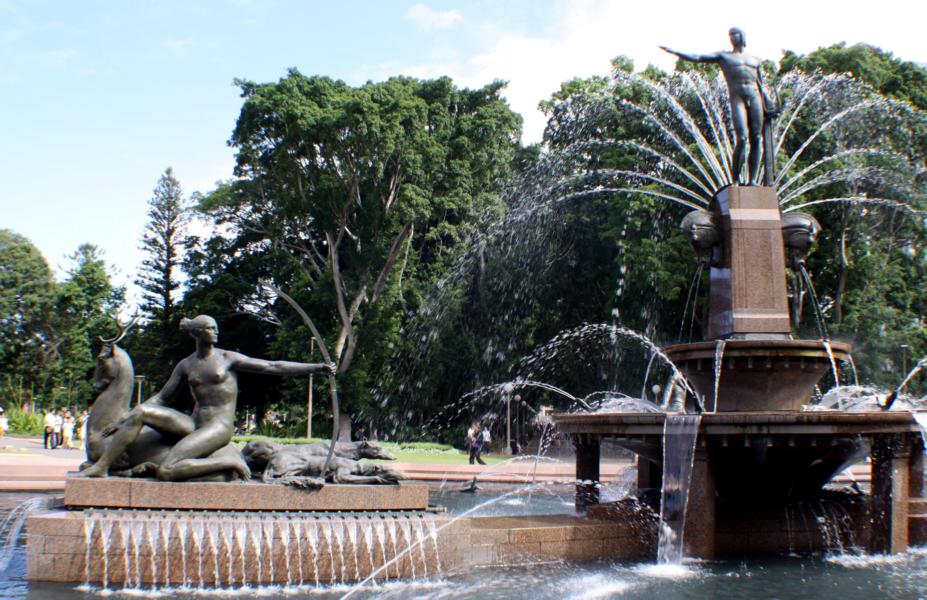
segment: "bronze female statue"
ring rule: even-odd
[[[165,434],[179,439],[156,469],[159,478],[167,482],[207,477],[230,469],[244,479],[250,478],[250,471],[238,453],[224,451],[232,439],[238,390],[236,371],[288,376],[319,372],[334,372],[334,364],[315,364],[255,359],[239,353],[216,348],[219,330],[213,317],[201,315],[193,319],[182,319],[180,327],[196,340],[196,351],[178,364],[164,387],[156,394],[106,430],[105,435],[112,436],[101,457],[80,474],[90,477],[105,477],[112,464],[134,442],[145,425]],[[194,401],[193,413],[189,415],[164,405],[163,400],[173,394],[183,379],[187,379]]]

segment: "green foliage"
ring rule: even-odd
[[[58,353],[59,359],[51,376],[54,386],[51,392],[53,405],[72,404],[88,406],[93,402],[92,382],[99,336],[111,336],[114,330],[113,317],[123,300],[124,290],[112,286],[102,252],[93,244],[82,244],[70,258],[72,264],[68,271],[68,278],[58,286],[54,306],[53,326],[59,339]]]
[[[850,205],[822,205],[812,210],[824,229],[808,262],[832,335],[853,343],[853,352],[861,382],[892,388],[901,381],[905,364],[909,368],[927,353],[927,310],[921,290],[927,285],[927,265],[921,252],[927,232],[923,218],[902,210],[880,209]],[[922,111],[927,109],[927,72],[922,67],[894,58],[891,53],[863,44],[848,47],[840,44],[817,50],[804,57],[788,51],[781,62],[782,74],[794,70],[817,71],[827,74],[849,73],[872,88],[873,99],[894,99],[893,112],[907,115],[906,123],[876,132],[864,127],[857,128],[876,138],[871,141],[887,152],[897,152],[921,168],[927,161],[927,116],[904,103],[909,103]],[[821,196],[878,195],[872,183],[862,178],[850,185],[833,186],[821,191]],[[911,208],[926,209],[924,173],[912,176],[914,192],[901,199]],[[852,131],[838,129],[823,139],[831,151],[839,148]],[[816,334],[813,315],[806,308],[803,329],[806,336]],[[913,381],[909,390],[916,394],[927,392],[927,381],[919,378]],[[834,167],[853,167],[852,158]],[[815,121],[809,118],[806,128],[815,127]]]
[[[826,73],[848,73],[872,86],[878,93],[891,98],[907,100],[922,110],[927,110],[927,70],[918,65],[895,58],[891,53],[866,44],[858,44],[848,47],[843,42],[826,48],[821,48],[807,55],[800,55],[790,51],[786,51],[780,63],[780,73],[786,73],[795,69],[808,73],[819,71]]]
[[[167,380],[176,362],[189,353],[189,342],[178,330],[180,315],[176,314],[181,263],[184,251],[190,249],[196,240],[187,234],[186,227],[189,221],[189,208],[181,187],[169,166],[159,179],[149,202],[148,219],[141,241],[141,249],[146,253],[135,283],[141,290],[141,309],[147,320],[142,330],[127,340],[127,346],[135,362],[136,372],[147,377],[150,384],[159,387]]]
[[[403,442],[394,445],[399,449],[404,450],[431,451],[442,452],[456,452],[456,449],[451,445],[432,442]],[[388,448],[394,444],[389,443],[381,443],[385,448],[390,449]]]
[[[14,391],[17,399],[28,400],[43,392],[48,368],[56,358],[56,346],[50,325],[55,287],[49,267],[38,249],[24,237],[9,230],[0,230],[0,363],[3,367],[3,386],[9,391]]]
[[[233,436],[233,442],[242,446],[251,441],[270,441],[275,443],[288,444],[304,444],[320,442],[326,442],[330,441],[323,438],[314,438],[275,436],[271,436],[255,434],[250,434],[246,435],[237,435]]]
[[[508,197],[508,215],[485,237],[484,246],[460,263],[469,277],[451,279],[416,328],[405,325],[412,342],[428,345],[400,364],[398,380],[390,383],[384,396],[403,407],[397,420],[406,425],[402,435],[427,435],[457,444],[463,423],[476,416],[495,423],[505,409],[500,390],[467,396],[480,386],[523,378],[553,384],[579,396],[598,390],[615,390],[639,396],[649,352],[623,340],[564,339],[555,360],[543,345],[560,332],[575,330],[585,322],[611,320],[616,325],[639,331],[662,345],[689,338],[689,318],[694,325],[693,339],[701,339],[708,277],[703,273],[694,309],[684,313],[697,262],[677,226],[687,210],[643,194],[660,188],[634,183],[642,193],[608,191],[598,173],[624,169],[672,179],[679,175],[619,142],[653,140],[661,134],[639,113],[619,109],[628,103],[650,108],[667,104],[640,79],[595,77],[568,82],[541,106],[549,118],[539,166],[527,169],[523,181]],[[906,211],[847,204],[828,204],[810,208],[825,228],[808,263],[832,335],[853,342],[861,382],[890,387],[901,380],[902,344],[907,344],[907,367],[925,354],[924,258],[925,222]],[[875,91],[858,85],[828,88],[820,102],[825,110],[807,109],[793,125],[799,145],[844,107],[871,99],[895,120],[880,127],[870,114],[830,125],[793,167],[793,173],[850,145],[871,144],[904,157],[907,164],[924,167],[927,144],[924,114],[902,103],[888,104],[876,91],[918,104],[924,70],[896,60],[878,50],[854,48],[850,55],[868,57],[874,64],[856,70]],[[880,197],[884,181],[862,176],[849,185],[834,183],[806,196],[806,200],[846,196]],[[834,73],[849,70],[841,48],[808,57],[814,68]],[[913,192],[899,198],[913,208],[923,209],[924,172],[898,171]],[[564,402],[549,392],[528,388],[518,391],[528,406]],[[682,93],[677,99],[696,120],[705,116],[695,96]],[[805,337],[818,337],[809,301],[798,333]],[[671,76],[649,66],[642,78],[664,83]],[[860,167],[852,158],[829,165],[836,169]],[[710,77],[718,73],[704,65],[684,65]],[[785,72],[805,59],[793,55],[782,63]],[[628,73],[633,65],[616,58],[615,72]],[[663,384],[662,374],[652,370],[649,382]],[[927,390],[927,382],[915,382],[915,393]],[[790,140],[783,149],[787,155],[797,150]]]
[[[277,304],[271,313],[258,280],[270,280],[293,296],[308,312],[322,332],[339,367],[339,388],[346,413],[376,419],[381,410],[370,397],[371,382],[379,378],[400,338],[403,318],[447,267],[453,250],[474,231],[478,219],[488,211],[498,211],[500,185],[511,174],[517,151],[520,119],[501,98],[499,82],[474,90],[456,88],[450,79],[422,80],[400,77],[355,87],[322,76],[306,77],[294,70],[277,83],[239,82],[245,100],[231,142],[237,153],[236,179],[200,200],[200,209],[218,224],[229,227],[234,237],[209,240],[195,259],[190,293],[225,307],[225,313],[256,311],[281,328],[268,333],[265,351],[276,357],[319,361],[320,355],[309,356],[308,332],[289,306]],[[287,405],[303,405],[306,384],[293,380],[279,384]],[[223,299],[206,292],[224,274],[227,287]],[[318,398],[326,398],[323,378],[316,378]]]
[[[96,350],[96,336],[107,333],[109,318],[122,296],[122,290],[113,288],[99,249],[91,244],[82,244],[70,258],[71,262],[66,281],[59,283],[53,281],[47,264],[37,249],[23,237],[0,229],[0,358],[3,374],[0,378],[0,389],[5,397],[18,403],[37,401],[37,406],[86,405],[92,401],[91,389]]]
[[[376,444],[390,451],[410,451],[443,453],[444,452],[458,452],[453,446],[432,442],[403,442],[399,443],[393,442],[375,441]],[[284,444],[305,444],[322,442],[329,443],[331,438],[282,437],[261,435],[250,435],[237,435],[233,437],[233,442],[240,445],[244,445],[251,441],[269,441]]]
[[[9,433],[21,435],[38,436],[44,434],[43,416],[41,413],[23,412],[17,408],[11,406],[5,413],[10,425]]]

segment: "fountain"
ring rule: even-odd
[[[924,496],[921,470],[923,446],[919,427],[910,412],[864,411],[803,411],[821,377],[832,371],[838,384],[837,363],[851,361],[850,345],[833,340],[793,340],[786,269],[807,278],[803,261],[821,227],[812,216],[791,210],[783,215],[781,205],[795,197],[780,198],[776,188],[774,122],[777,111],[767,96],[761,104],[758,61],[742,54],[742,31],[731,29],[734,51],[700,56],[669,51],[687,60],[719,63],[727,80],[738,145],[720,161],[709,147],[704,150],[712,168],[703,170],[711,198],[705,202],[702,194],[688,194],[706,204],[688,215],[681,224],[703,267],[711,269],[706,341],[665,346],[664,352],[692,386],[696,403],[705,410],[684,437],[685,423],[673,414],[631,413],[557,414],[555,418],[561,431],[571,434],[576,447],[577,507],[595,515],[627,516],[619,507],[598,507],[600,442],[608,438],[639,455],[638,488],[662,488],[659,559],[677,563],[684,556],[707,559],[719,554],[790,551],[789,524],[782,521],[794,503],[820,501],[823,487],[840,471],[868,455],[871,459],[872,487],[867,503],[852,502],[847,510],[857,541],[871,552],[902,552],[909,546],[909,498]],[[746,124],[736,116],[745,93],[755,105],[765,105],[763,185],[758,185],[761,134],[750,120],[750,164],[744,169]],[[749,94],[740,86],[746,73],[751,78]],[[742,170],[749,170],[747,186],[738,181]],[[671,542],[684,543],[684,548],[667,549]],[[690,191],[676,184],[675,192]],[[709,146],[703,137],[699,148]]]
[[[324,485],[300,470],[300,489],[264,482],[156,481],[142,478],[70,479],[61,505],[28,518],[28,578],[139,591],[252,589],[263,585],[291,589],[465,574],[477,567],[507,567],[556,561],[620,558],[679,563],[684,557],[711,558],[721,554],[780,553],[819,549],[823,543],[844,543],[844,530],[831,530],[829,524],[838,520],[860,545],[873,552],[901,552],[913,542],[927,539],[924,514],[921,430],[910,412],[873,410],[803,410],[820,379],[851,358],[849,345],[827,339],[800,340],[792,337],[795,309],[789,300],[787,275],[807,281],[803,261],[821,227],[812,217],[794,210],[803,191],[835,181],[836,175],[807,182],[775,174],[770,157],[783,144],[772,121],[764,122],[763,184],[759,185],[758,148],[731,144],[721,110],[704,102],[718,155],[705,135],[686,145],[665,131],[678,150],[691,156],[689,145],[712,155],[704,167],[686,169],[655,148],[629,141],[626,145],[681,172],[693,189],[672,182],[673,193],[643,192],[695,209],[682,223],[703,268],[711,272],[706,340],[656,348],[645,336],[614,326],[584,326],[643,341],[653,359],[668,359],[676,385],[668,386],[666,398],[673,411],[661,411],[648,401],[611,394],[596,402],[530,378],[499,386],[506,395],[519,386],[533,386],[562,396],[589,412],[554,415],[560,431],[569,434],[576,449],[576,505],[586,516],[472,517],[469,511],[454,518],[430,510],[424,486]],[[637,495],[612,504],[601,504],[600,454],[603,440],[611,440],[638,455]],[[868,454],[872,465],[872,490],[864,500],[829,496],[821,490],[836,473]],[[331,459],[297,457],[285,463],[325,476]],[[379,477],[378,470],[362,473],[336,468],[335,477]],[[484,504],[544,488],[534,482]],[[647,491],[660,490],[660,505],[649,500]],[[889,202],[885,200],[851,198],[826,201]],[[596,176],[644,177],[617,171]],[[737,132],[737,138],[751,137],[756,145],[755,131]],[[747,186],[737,181],[747,161]],[[144,468],[151,456],[126,466]],[[647,183],[672,183],[648,174]],[[700,414],[682,414],[688,404]],[[652,82],[638,81],[660,95]],[[109,355],[119,355],[112,339]],[[705,82],[687,79],[697,89]]]

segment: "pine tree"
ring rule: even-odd
[[[171,360],[172,348],[178,344],[176,306],[177,295],[180,288],[180,268],[183,252],[192,244],[192,238],[187,235],[186,228],[189,221],[189,209],[179,182],[174,176],[172,169],[168,167],[157,183],[149,203],[148,219],[140,246],[146,255],[135,283],[141,290],[141,310],[147,321],[144,334],[139,342],[136,360],[155,384],[163,382],[172,367]]]

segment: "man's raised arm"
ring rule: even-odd
[[[720,53],[718,52],[703,55],[697,54],[691,54],[677,51],[665,46],[658,46],[663,50],[678,57],[683,60],[699,63],[718,63],[721,59]]]

